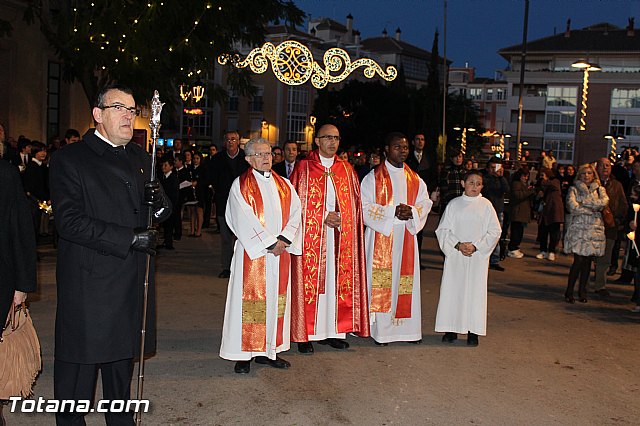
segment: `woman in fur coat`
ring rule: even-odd
[[[570,269],[565,297],[566,303],[576,303],[573,294],[576,281],[579,275],[579,300],[582,304],[587,302],[587,284],[591,268],[592,259],[604,255],[606,241],[604,224],[602,218],[602,210],[608,205],[609,199],[604,187],[599,184],[599,179],[595,168],[590,164],[585,164],[580,167],[573,185],[569,189],[566,201],[568,213],[566,220],[566,233],[564,241],[564,250],[566,254],[573,253],[575,257]]]

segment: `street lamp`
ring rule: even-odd
[[[467,132],[475,132],[476,130],[475,128],[471,127],[467,128],[467,127],[462,128],[458,126],[457,126],[452,129],[459,131],[462,130],[461,141],[461,153],[464,155],[466,152]]]
[[[500,138],[499,139],[498,153],[500,158],[504,158],[505,146],[505,138],[511,138],[512,136],[511,134],[507,133],[496,133],[492,136]]]
[[[618,162],[617,161],[617,151],[616,144],[618,140],[623,140],[626,138],[622,135],[607,134],[603,136],[605,140],[609,140],[611,144],[610,153],[609,152],[609,157],[612,163]]]
[[[265,128],[267,131],[267,141],[269,141],[269,124],[265,118],[262,118],[261,123],[263,131]]]
[[[586,130],[587,105],[588,95],[589,73],[593,71],[600,71],[603,69],[594,63],[591,63],[583,59],[580,59],[572,64],[571,67],[583,70],[583,81],[581,109],[580,125],[579,129],[582,131]]]
[[[195,82],[193,87],[188,87],[190,86],[186,84],[182,84],[179,86],[180,92],[180,96],[185,103],[189,98],[193,98],[196,103],[200,101],[204,96],[205,88],[202,82],[199,79]]]

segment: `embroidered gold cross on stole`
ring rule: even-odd
[[[377,220],[375,221],[382,220],[384,217],[384,210],[382,207],[373,205],[369,207],[368,213],[372,220]]]

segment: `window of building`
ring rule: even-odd
[[[576,115],[575,112],[563,111],[547,111],[546,114],[545,133],[554,133],[575,134],[575,119]]]
[[[506,98],[506,89],[496,89],[496,100],[505,100]]]
[[[426,80],[428,75],[427,66],[427,61],[423,59],[419,59],[411,57],[403,56],[401,59],[402,66],[403,66],[406,77],[415,79]]]
[[[617,116],[611,119],[610,128],[610,133],[617,135],[623,135],[626,137],[640,137],[640,116],[630,115],[625,116]]]
[[[232,89],[230,89],[228,93],[228,101],[227,110],[233,112],[238,111],[239,101],[238,94],[236,90]]]
[[[306,87],[296,86],[290,86],[288,92],[288,103],[287,126],[287,140],[301,141],[305,141],[305,128],[307,119],[308,99],[308,90]]]
[[[560,140],[550,139],[552,140],[545,139],[543,145],[543,149],[546,151],[552,151],[554,155],[559,163],[573,163],[574,151],[574,140]]]
[[[264,89],[262,86],[258,86],[255,94],[249,101],[248,108],[249,112],[263,112],[263,101]]]
[[[493,92],[494,92],[492,88],[488,88],[486,91],[486,100],[489,101],[493,100]]]
[[[638,109],[640,108],[640,89],[630,89],[614,88],[612,92],[611,103],[611,108]]]
[[[55,136],[60,136],[60,91],[61,67],[59,63],[49,62],[48,65],[48,77],[47,100],[47,140],[49,140]]]
[[[183,134],[188,135],[190,140],[211,140],[212,136],[213,113],[213,109],[210,105],[210,101],[205,92],[205,96],[196,104],[194,108],[202,110],[203,114],[199,115],[189,114],[183,112]],[[186,104],[184,108],[188,108]]]
[[[577,102],[577,87],[548,87],[547,106],[556,107],[575,107]]]
[[[468,92],[469,96],[469,99],[474,100],[482,100],[483,93],[483,89],[481,88],[469,88]]]

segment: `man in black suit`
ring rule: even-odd
[[[284,159],[285,160],[273,165],[272,170],[276,172],[279,175],[288,179],[294,169],[298,153],[298,147],[297,142],[293,141],[287,141],[284,145]]]
[[[213,187],[214,191],[214,199],[216,206],[216,213],[221,235],[221,266],[222,270],[218,276],[220,278],[229,278],[233,249],[234,237],[225,220],[225,215],[227,200],[233,181],[245,171],[249,166],[245,158],[245,154],[243,150],[239,148],[240,140],[238,131],[227,131],[224,135],[224,141],[225,150],[217,154],[211,159],[211,163],[208,172],[209,176],[208,181]]]
[[[21,304],[26,300],[27,292],[32,292],[36,290],[36,242],[29,207],[17,168],[4,161],[0,161],[0,216],[0,278],[0,319],[4,325],[12,303]],[[0,424],[5,424],[2,415],[2,404],[0,404]]]
[[[24,172],[32,157],[31,154],[31,149],[32,145],[31,141],[23,136],[21,136],[18,141],[19,159],[18,157],[19,162],[17,165],[20,171],[20,172]]]
[[[50,175],[51,196],[59,238],[57,264],[57,308],[55,329],[54,398],[61,400],[93,400],[97,374],[101,370],[104,399],[129,400],[134,358],[139,355],[143,306],[144,280],[148,254],[154,256],[157,243],[157,231],[146,228],[149,209],[156,220],[162,221],[170,215],[171,207],[157,180],[150,183],[151,159],[149,154],[131,140],[137,109],[131,90],[123,86],[113,85],[101,90],[92,110],[96,129],[89,129],[81,141],[61,148],[51,160]],[[152,266],[150,272],[145,353],[150,354],[155,351],[155,297]],[[84,424],[84,413],[68,411],[56,414],[57,425]],[[107,424],[133,424],[132,413],[105,413]]]
[[[191,170],[184,165],[185,160],[183,154],[177,154],[174,159],[174,169],[178,180],[179,192],[178,202],[173,209],[175,213],[174,236],[174,241],[180,241],[182,237],[182,213],[185,201],[191,201],[194,196],[194,190],[191,185],[192,177]]]
[[[170,156],[165,156],[162,161],[162,174],[159,179],[165,193],[174,207],[171,216],[169,219],[163,222],[164,238],[163,244],[157,247],[170,250],[174,250],[173,241],[174,229],[180,218],[180,211],[174,208],[179,205],[179,186],[177,173],[174,170],[174,159]]]
[[[407,158],[406,163],[409,167],[419,175],[426,184],[428,189],[432,191],[436,188],[437,178],[437,174],[436,167],[432,165],[425,149],[425,138],[424,134],[420,133],[415,135],[412,141],[413,150],[409,154]],[[423,231],[421,230],[416,234],[419,250],[421,251],[423,236]],[[420,269],[425,269],[421,260],[420,259]]]

